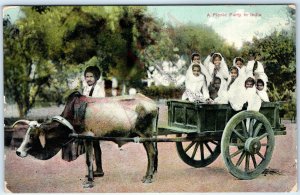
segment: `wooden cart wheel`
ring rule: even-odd
[[[225,128],[222,136],[221,145],[221,152],[226,166],[230,173],[234,176],[238,178],[247,180],[255,178],[261,174],[264,171],[271,159],[274,146],[275,142],[273,130],[269,122],[266,117],[262,114],[258,112],[252,111],[242,111],[232,117],[228,122]]]
[[[210,164],[215,160],[216,160],[220,153],[221,152],[220,147],[220,141],[216,141],[212,140],[210,141],[201,141],[181,142],[177,142],[176,145],[177,151],[180,157],[185,163],[189,165],[197,168],[204,167]],[[177,137],[182,137],[182,135],[178,133]]]

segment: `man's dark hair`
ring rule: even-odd
[[[94,76],[97,81],[100,77],[101,72],[100,71],[98,67],[96,66],[90,66],[86,68],[84,74],[85,77],[86,75],[86,73],[89,72],[93,73]]]

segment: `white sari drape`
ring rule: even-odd
[[[227,79],[229,76],[229,72],[228,67],[225,61],[223,56],[219,53],[214,53],[213,55],[217,54],[221,56],[222,59],[221,60],[220,68],[217,72],[216,76],[221,78],[223,79]],[[213,58],[209,55],[209,57],[208,55],[204,62],[205,63],[205,67],[207,68],[209,73],[212,78],[213,78],[213,75],[215,66],[212,61]]]
[[[264,86],[265,86],[263,90],[265,91],[267,90],[267,86],[268,78],[264,71],[264,68],[261,62],[257,61],[257,67],[255,71],[254,69],[254,73],[253,75],[253,70],[255,62],[255,60],[252,60],[248,62],[246,68],[246,77],[249,78],[247,77],[252,77],[256,80],[260,79],[263,80],[264,84]]]
[[[202,71],[201,69],[201,74],[198,76],[197,77],[193,75],[192,69],[192,65],[194,65],[195,64],[191,64],[187,71],[186,76],[185,84],[186,88],[185,92],[183,93],[182,98],[184,100],[189,99],[189,101],[196,101],[205,102],[209,97],[209,93],[208,91],[206,78],[203,73],[202,75]]]

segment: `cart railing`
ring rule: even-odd
[[[234,111],[229,104],[214,104],[198,103],[180,100],[168,100],[166,103],[168,107],[168,125],[171,129],[171,130],[176,132],[176,127],[180,131],[187,133],[201,133],[207,131],[219,131],[224,129],[226,125],[230,118],[236,114],[241,111]],[[281,103],[279,102],[263,102],[260,111],[269,121],[275,134],[284,134],[285,127],[280,124],[279,110]],[[246,107],[242,109],[246,111]],[[160,132],[159,134],[165,134]]]

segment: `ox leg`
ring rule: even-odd
[[[88,176],[87,180],[83,183],[83,187],[85,188],[89,188],[93,187],[93,178],[94,180],[93,175],[93,144],[91,140],[85,140],[85,144],[86,156],[86,162],[88,170]]]
[[[143,144],[146,150],[147,156],[148,158],[148,162],[146,174],[143,178],[142,181],[144,183],[152,183],[153,179],[154,172],[156,171],[157,161],[157,152],[155,147],[153,143],[151,142],[146,142]]]
[[[93,144],[95,156],[96,166],[96,171],[92,174],[94,174],[94,177],[100,177],[104,176],[104,173],[102,167],[102,153],[99,141],[93,141]]]

